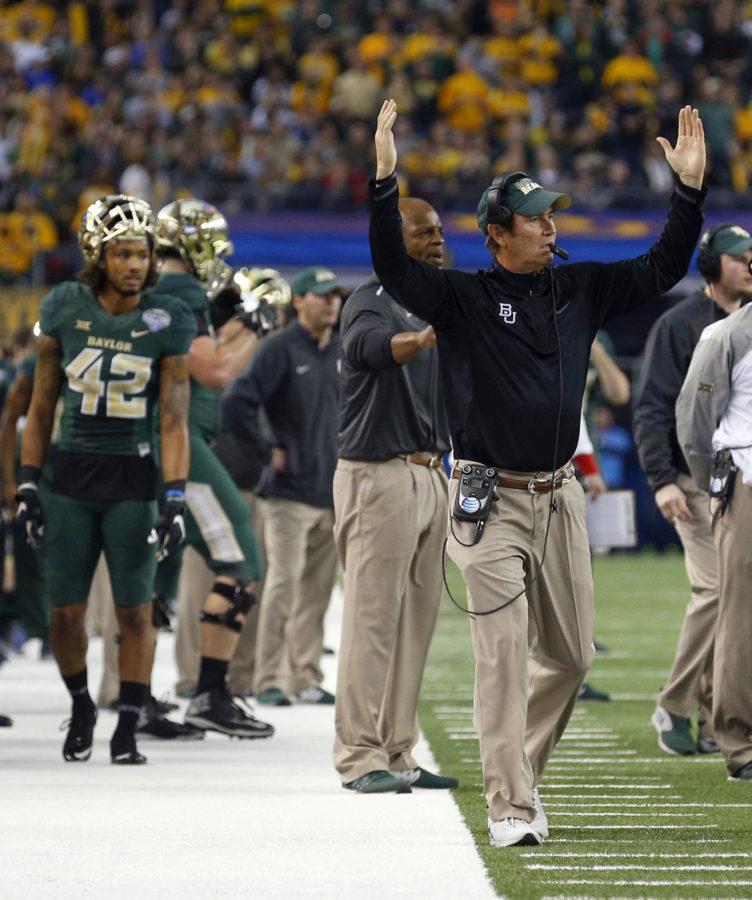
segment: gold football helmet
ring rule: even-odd
[[[176,251],[203,285],[205,290],[216,292],[229,282],[232,272],[224,258],[232,254],[234,248],[229,238],[228,224],[225,218],[214,206],[197,199],[176,200],[160,210],[157,219],[157,240],[159,246]]]
[[[236,270],[229,286],[239,293],[240,301],[236,308],[237,315],[261,336],[277,329],[281,323],[278,311],[291,303],[291,287],[277,270],[266,268],[244,268]]]
[[[82,217],[78,235],[78,242],[83,256],[87,264],[99,262],[104,245],[113,239],[148,238],[152,249],[155,250],[156,223],[152,209],[145,201],[130,195],[117,194],[104,196],[90,205]]]

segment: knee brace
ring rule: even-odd
[[[241,632],[243,621],[238,617],[246,615],[256,602],[256,597],[237,584],[231,585],[216,580],[211,589],[211,593],[215,593],[224,597],[230,605],[224,613],[210,613],[202,610],[200,617],[200,621],[224,626],[236,632]]]

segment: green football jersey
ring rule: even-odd
[[[40,323],[42,332],[56,340],[62,348],[63,400],[59,448],[65,452],[144,457],[152,453],[152,411],[159,392],[159,368],[163,357],[186,354],[196,331],[195,322],[181,303],[169,296],[154,292],[143,295],[139,305],[125,314],[113,317],[100,303],[88,286],[75,282],[67,282],[54,288],[41,305]]]
[[[188,273],[166,273],[159,276],[155,290],[180,299],[191,316],[197,324],[198,334],[212,335],[209,314],[209,303],[198,279]],[[202,385],[191,377],[191,396],[189,414],[189,429],[200,433],[205,439],[210,440],[215,437],[219,429],[221,391]]]

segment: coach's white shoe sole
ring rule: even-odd
[[[498,821],[492,821],[489,817],[488,822],[489,840],[492,847],[525,846],[534,846],[542,844],[543,839],[539,833],[534,830],[531,824],[517,818],[508,817]]]

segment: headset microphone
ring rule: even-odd
[[[558,257],[565,261],[569,259],[569,253],[560,247],[556,245],[551,245],[550,248],[552,253]]]

